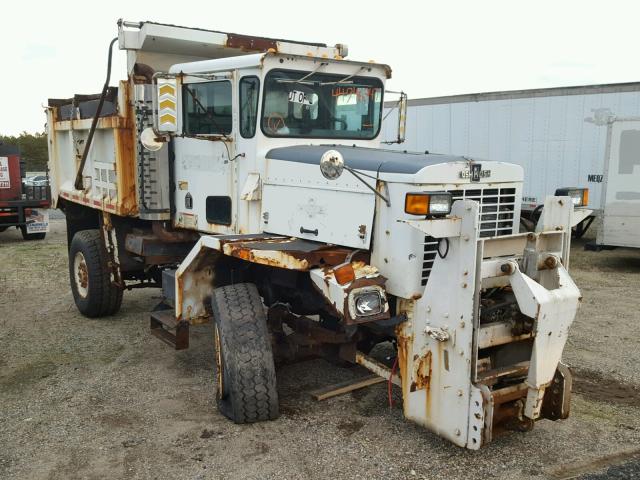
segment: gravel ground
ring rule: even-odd
[[[364,374],[360,367],[345,369],[317,360],[285,366],[277,372],[282,415],[277,421],[245,426],[230,423],[216,411],[213,386],[213,355],[210,326],[192,328],[192,347],[177,353],[149,334],[147,313],[158,300],[158,291],[144,290],[127,292],[121,312],[113,318],[91,321],[77,314],[68,286],[64,222],[52,219],[52,231],[44,242],[22,242],[18,231],[0,233],[0,406],[0,479],[99,479],[103,478],[246,479],[352,478],[385,479],[426,478],[495,479],[640,478],[640,351],[638,347],[640,299],[640,252],[621,249],[597,253],[583,251],[581,241],[573,245],[572,274],[584,294],[584,303],[572,330],[565,357],[576,376],[571,418],[561,422],[539,421],[532,432],[504,435],[478,453],[461,449],[404,420],[400,407],[388,408],[384,384],[322,402],[313,402],[307,391]]]

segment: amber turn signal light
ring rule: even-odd
[[[417,192],[415,193],[407,193],[405,197],[405,213],[424,216],[431,215],[446,215],[451,212],[452,197],[450,193],[446,192]]]
[[[333,272],[336,280],[340,285],[344,285],[351,282],[355,279],[355,273],[353,268],[350,262],[333,267]]]
[[[555,195],[560,196],[568,196],[571,198],[572,202],[575,207],[584,207],[588,206],[589,198],[589,192],[588,188],[561,188],[556,190]]]

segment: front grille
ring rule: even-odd
[[[479,216],[479,234],[480,238],[509,235],[513,233],[515,218],[516,188],[479,188],[477,189],[458,190],[450,191],[454,200],[473,200],[480,203]],[[424,252],[421,285],[426,285],[429,275],[437,254],[438,240],[430,236],[424,236]]]

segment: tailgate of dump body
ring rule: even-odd
[[[124,216],[135,216],[138,212],[136,196],[136,157],[135,153],[136,137],[135,122],[130,101],[130,85],[123,80],[118,88],[109,87],[83,171],[83,190],[77,190],[74,185],[77,172],[99,101],[100,95],[78,95],[68,99],[49,99],[47,112],[49,163],[53,207],[57,207],[60,198],[76,203]]]

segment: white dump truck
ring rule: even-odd
[[[580,302],[580,293],[568,273],[571,227],[586,216],[583,190],[568,190],[564,196],[548,196],[539,223],[523,233],[519,232],[523,170],[516,165],[464,157],[392,151],[379,148],[385,85],[392,71],[384,64],[346,60],[347,47],[255,37],[153,23],[119,21],[118,37],[111,42],[127,52],[129,79],[109,88],[109,72],[101,94],[49,100],[47,112],[52,189],[55,205],[66,213],[71,290],[80,313],[92,318],[116,314],[126,289],[161,286],[164,299],[150,315],[151,332],[178,349],[189,347],[189,326],[212,320],[217,364],[216,392],[219,411],[237,423],[276,419],[279,413],[275,365],[280,361],[319,355],[361,365],[402,387],[404,416],[462,447],[478,449],[503,430],[530,430],[536,419],[564,419],[568,414],[572,375],[561,362],[563,348]],[[397,354],[387,363],[375,359],[370,350],[382,342],[391,342]],[[397,140],[402,141],[406,96],[401,95]]]

